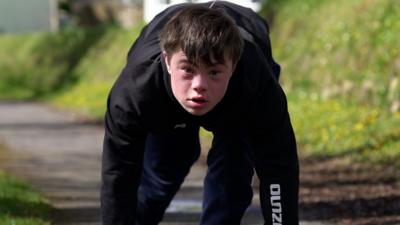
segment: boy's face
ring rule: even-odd
[[[199,116],[203,115],[212,110],[221,100],[224,96],[226,92],[230,78],[231,78],[234,68],[233,64],[231,60],[225,60],[225,64],[216,63],[210,66],[203,64],[194,65],[189,62],[185,54],[181,51],[177,51],[171,55],[169,60],[164,52],[164,57],[168,71],[171,77],[171,83],[172,91],[175,97],[184,109],[188,112],[194,115]]]

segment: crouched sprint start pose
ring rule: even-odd
[[[251,202],[253,194],[251,184],[254,168],[260,181],[260,200],[265,225],[298,225],[298,193],[299,173],[295,138],[289,117],[285,95],[278,82],[280,68],[272,58],[267,23],[253,11],[227,2],[218,1],[210,8],[211,3],[174,5],[162,12],[145,27],[129,51],[126,65],[110,92],[105,120],[105,132],[103,154],[101,200],[103,225],[155,225],[161,221],[165,211],[200,153],[199,130],[200,125],[213,133],[212,146],[207,157],[208,168],[204,183],[203,210],[200,225],[238,225]]]

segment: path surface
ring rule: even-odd
[[[32,103],[0,103],[0,140],[6,147],[0,154],[2,159],[0,165],[18,176],[30,181],[36,189],[42,192],[50,199],[52,204],[56,209],[57,224],[97,224],[99,203],[98,193],[100,176],[99,176],[101,152],[101,143],[102,129],[96,125],[80,123],[74,115],[57,112],[43,105]]]
[[[102,126],[87,122],[73,114],[69,114],[58,111],[41,104],[22,102],[0,102],[0,167],[9,171],[18,176],[31,182],[36,189],[44,193],[50,200],[55,209],[54,217],[56,225],[99,225],[99,192],[101,147],[103,131]],[[340,194],[333,194],[322,182],[326,182],[335,188],[340,188],[341,183],[335,183],[335,178],[332,174],[341,174],[336,169],[335,162],[323,162],[317,167],[307,164],[302,175],[305,188],[301,189],[302,202],[301,209],[301,216],[303,220],[302,225],[326,225],[331,223],[317,221],[332,219],[336,217],[352,207],[351,204],[340,205],[346,198],[342,189],[338,189]],[[194,225],[198,221],[201,204],[202,180],[204,176],[205,168],[201,160],[193,167],[182,188],[167,211],[163,225]],[[258,208],[256,195],[254,203],[250,208],[244,220],[243,225],[261,224],[261,218]],[[390,189],[392,193],[398,194],[392,201],[399,200],[400,193],[396,193],[396,180],[387,180],[388,185],[370,191],[381,195]],[[400,224],[396,212],[384,213],[386,219],[393,222],[388,224]],[[344,215],[342,222],[352,216]],[[395,204],[394,210],[400,209],[400,206]],[[329,175],[321,178],[324,174]]]

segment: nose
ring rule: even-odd
[[[195,91],[200,92],[207,90],[208,86],[208,84],[207,77],[205,75],[201,74],[198,74],[194,76],[192,80],[192,87]]]

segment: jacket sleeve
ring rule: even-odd
[[[265,225],[298,225],[298,199],[299,177],[299,169],[296,142],[287,107],[286,97],[281,87],[275,79],[270,79],[264,90],[261,99],[262,103],[258,102],[263,106],[261,112],[257,118],[257,127],[255,129],[255,163],[256,171],[260,181],[260,200],[263,214],[265,221]]]
[[[114,87],[109,96],[107,110],[105,117],[105,132],[103,145],[102,166],[101,203],[102,221],[103,225],[130,225],[135,224],[135,215],[137,203],[137,192],[140,180],[145,139],[146,137],[135,114],[132,112],[132,108],[126,96],[127,91],[122,89],[124,88],[118,85],[125,82],[118,81]]]

